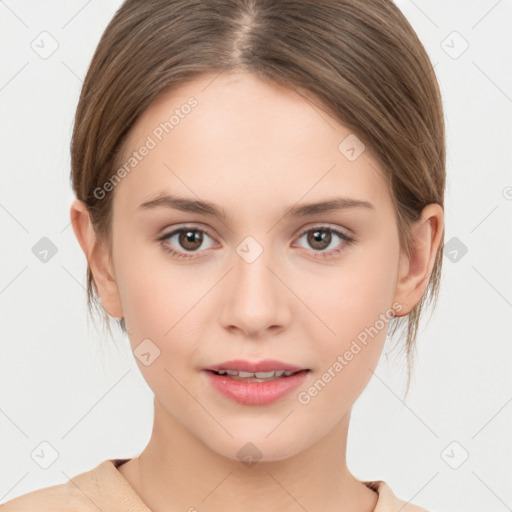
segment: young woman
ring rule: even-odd
[[[385,481],[359,481],[345,464],[351,408],[367,385],[378,362],[388,332],[406,323],[404,350],[411,365],[420,313],[427,300],[436,298],[441,273],[445,156],[443,113],[439,90],[429,58],[409,23],[390,0],[196,0],[126,0],[105,30],[85,79],[76,114],[72,145],[72,183],[76,198],[70,210],[74,231],[87,260],[89,307],[99,300],[106,319],[117,318],[128,337],[140,370],[154,394],[154,426],[150,442],[137,458],[108,460],[63,484],[37,490],[4,503],[2,510],[203,511],[237,510],[274,512],[309,511],[379,512],[424,510],[397,497]]]

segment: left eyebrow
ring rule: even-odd
[[[191,213],[214,216],[222,219],[226,219],[226,215],[223,209],[211,202],[182,197],[174,195],[161,195],[155,198],[147,201],[138,206],[139,209],[147,210],[159,207],[169,208]],[[373,204],[367,201],[344,197],[338,197],[314,203],[301,204],[290,207],[286,210],[285,217],[301,217],[318,214],[331,212],[344,209],[361,207],[371,209],[375,209]]]
[[[338,197],[332,199],[319,202],[316,203],[302,204],[289,208],[285,216],[299,217],[330,212],[344,209],[360,207],[372,209],[375,209],[373,204],[367,201],[344,197]]]

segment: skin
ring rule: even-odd
[[[162,96],[145,111],[130,133],[126,155],[141,146],[157,125],[194,95],[199,104],[114,188],[112,256],[103,242],[95,242],[93,227],[83,203],[76,199],[70,208],[73,228],[94,275],[103,306],[113,317],[124,317],[133,350],[147,337],[160,349],[160,355],[148,367],[135,359],[154,396],[154,426],[151,439],[142,453],[118,469],[152,510],[181,511],[194,507],[203,511],[237,510],[256,511],[373,511],[379,496],[351,474],[346,463],[346,446],[351,408],[369,382],[385,344],[385,327],[306,405],[299,402],[296,394],[311,387],[366,327],[374,325],[379,316],[398,303],[397,317],[407,314],[422,297],[443,232],[443,209],[437,204],[428,205],[415,227],[415,246],[410,260],[401,254],[392,200],[378,163],[368,148],[354,161],[349,161],[337,147],[352,132],[296,91],[264,82],[247,73],[205,75]],[[276,402],[262,406],[241,405],[217,393],[200,370],[206,366],[237,358],[256,361],[271,358],[311,369],[303,386]],[[162,192],[213,202],[225,211],[227,219],[163,208],[141,211],[137,206]],[[375,208],[352,208],[294,219],[283,216],[289,206],[329,199],[340,195],[371,202]],[[167,253],[156,238],[184,225],[210,231],[197,252],[181,245],[177,234],[167,240],[168,245],[192,258],[176,258]],[[308,241],[307,229],[331,227],[355,237],[350,245],[333,233],[331,243],[319,248]],[[254,238],[264,251],[254,262],[248,264],[235,250],[248,235]],[[250,467],[240,461],[236,453],[250,441],[262,452],[259,461]],[[315,254],[340,248],[344,250],[328,258],[314,258]]]

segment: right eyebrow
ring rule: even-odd
[[[212,203],[205,201],[192,199],[165,194],[160,194],[160,195],[141,204],[138,208],[145,210],[161,207],[169,208],[191,213],[215,216],[226,220],[226,216],[223,210]]]

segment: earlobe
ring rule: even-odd
[[[399,316],[407,315],[421,299],[425,292],[428,281],[434,265],[444,230],[444,213],[441,206],[433,203],[428,205],[423,209],[420,219],[411,226],[413,238],[413,245],[409,259],[405,254],[401,254],[398,272],[398,278],[395,291],[395,300],[403,305]]]
[[[86,206],[82,201],[75,199],[72,204],[70,210],[70,218],[75,235],[91,269],[101,302],[104,308],[111,316],[120,318],[123,317],[123,313],[120,301],[119,293],[113,272],[111,259],[105,243],[97,238],[89,213]]]

